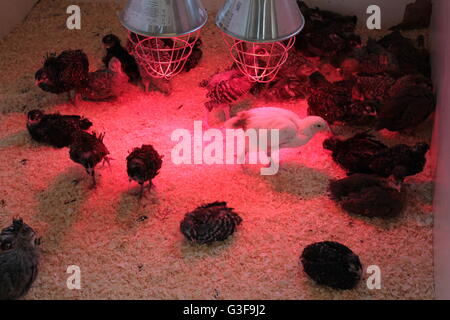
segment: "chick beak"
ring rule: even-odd
[[[335,135],[331,127],[329,125],[327,128],[327,132],[328,132],[330,136],[334,136]]]

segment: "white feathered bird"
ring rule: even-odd
[[[271,107],[265,107],[261,108],[257,108],[241,112],[236,116],[228,120],[224,125],[225,128],[232,129],[241,129],[245,130],[254,129],[259,134],[260,129],[279,129],[279,146],[271,145],[270,132],[268,132],[267,145],[261,148],[261,145],[252,147],[260,148],[256,150],[267,152],[267,156],[271,158],[271,152],[278,149],[291,148],[296,148],[305,145],[318,133],[327,131],[331,133],[331,130],[327,122],[322,117],[312,116],[302,119],[295,113],[286,109]],[[245,151],[240,157],[241,164],[243,160],[248,152],[250,147],[247,143]]]

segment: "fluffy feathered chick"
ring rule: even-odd
[[[353,74],[359,73],[370,74],[381,74],[383,73],[400,74],[400,68],[397,57],[374,39],[370,38],[364,47],[354,49],[352,52],[347,55],[343,56],[341,61],[337,61],[336,67],[340,67],[340,71],[344,77],[349,77]]]
[[[191,55],[188,58],[183,68],[183,72],[188,72],[193,69],[197,67],[201,60],[203,56],[203,52],[201,48],[203,44],[201,38],[198,38],[195,43],[193,47]]]
[[[355,173],[365,173],[369,174],[374,172],[371,167],[372,160],[380,153],[388,149],[388,147],[379,141],[375,140],[367,131],[356,135],[354,137],[344,140],[335,137],[325,140],[323,145],[324,149],[332,151],[332,157],[334,161],[347,171],[348,175]]]
[[[242,218],[230,208],[228,207],[226,202],[215,202],[213,203],[201,206],[191,212],[186,214],[180,225],[180,230],[189,242],[190,241],[199,244],[208,244],[219,241],[224,241],[235,232],[238,225],[242,222]]]
[[[338,242],[325,242],[315,243],[306,247],[303,251],[300,260],[306,274],[318,284],[341,290],[349,290],[356,287],[362,276],[362,266],[359,257],[355,254],[347,247]]]
[[[122,69],[121,62],[116,58],[114,57],[109,60],[109,68],[95,71],[88,74],[87,80],[85,85],[81,92],[81,95],[84,100],[93,101],[108,101],[117,98],[123,90],[124,85],[128,82],[129,79]]]
[[[95,132],[91,134],[83,131],[78,131],[74,136],[74,140],[70,147],[69,155],[72,161],[81,165],[85,168],[87,173],[92,177],[93,181],[93,185],[95,188],[96,184],[95,173],[94,169],[97,164],[103,161],[109,162],[109,157],[108,159],[109,152],[104,143],[103,144],[104,134],[97,135]]]
[[[362,215],[368,217],[373,217],[388,218],[397,216],[403,209],[403,199],[401,194],[396,188],[391,186],[386,180],[375,176],[363,174],[355,174],[341,180],[335,181],[330,183],[330,191],[333,199],[337,201],[345,211],[353,214]]]
[[[308,8],[303,1],[297,1],[305,18],[305,27],[302,31],[301,41],[296,41],[295,47],[304,55],[310,57],[328,58],[334,64],[333,60],[339,60],[342,55],[346,55],[361,44],[361,40],[359,36],[354,33],[357,22],[357,16],[343,16],[335,12],[321,10],[317,8]]]
[[[12,225],[2,230],[0,234],[0,300],[13,300],[18,299],[26,295],[36,278],[38,273],[39,257],[39,251],[38,247],[39,241],[36,237],[35,231],[30,227],[24,223],[22,219],[14,219]]]
[[[410,39],[403,37],[399,31],[395,31],[381,38],[377,43],[381,45],[394,55],[397,60],[401,74],[404,75],[419,73],[427,77],[431,77],[431,60],[429,51],[422,47],[418,47],[417,47],[415,42]],[[424,41],[417,41],[422,46]],[[423,39],[420,36],[417,40]]]
[[[75,102],[78,93],[83,86],[89,71],[89,62],[85,53],[81,50],[65,50],[60,55],[52,54],[46,57],[43,67],[36,72],[35,76],[36,84],[43,90],[47,92],[58,94],[66,92],[70,94],[71,90],[75,91]]]
[[[236,68],[217,73],[208,80],[202,81],[200,85],[201,87],[205,87],[208,91],[206,97],[210,99],[209,101],[205,103],[205,123],[208,124],[208,113],[217,108],[222,108],[226,114],[226,119],[230,119],[230,114],[231,104],[235,103],[249,94],[255,83],[250,80]]]
[[[105,67],[108,68],[110,63],[110,60],[115,57],[120,61],[122,69],[128,77],[130,83],[137,84],[141,81],[141,77],[138,66],[134,57],[123,47],[122,47],[120,39],[116,35],[112,34],[109,34],[103,37],[102,42],[106,50],[106,54],[102,61],[103,61]]]
[[[322,118],[313,116],[302,119],[295,113],[286,109],[270,107],[257,108],[246,111],[240,112],[236,117],[232,118],[225,123],[225,128],[246,130],[253,129],[260,135],[259,129],[277,129],[279,133],[279,145],[272,145],[272,141],[269,136],[267,140],[267,150],[263,150],[262,146],[259,142],[258,146],[246,144],[246,149],[240,158],[242,164],[246,155],[253,147],[266,152],[270,159],[272,151],[276,149],[291,148],[296,148],[307,144],[317,133],[322,132],[331,131],[326,121]],[[255,141],[250,140],[250,143],[258,143]]]
[[[127,172],[130,179],[138,182],[141,186],[139,196],[141,198],[143,194],[144,183],[149,181],[149,187],[153,186],[152,185],[152,179],[157,176],[162,165],[162,158],[154,148],[153,146],[149,145],[143,145],[139,148],[134,148],[132,152],[128,155],[127,159]]]
[[[81,116],[75,115],[45,114],[39,110],[33,110],[27,113],[27,129],[33,140],[41,143],[45,143],[58,148],[68,147],[73,141],[73,135],[78,131],[83,130],[87,130],[92,126],[92,122]]]
[[[388,177],[392,175],[398,182],[402,182],[406,177],[415,175],[420,173],[423,171],[426,164],[426,155],[430,148],[428,144],[424,143],[419,143],[414,146],[409,146],[402,144],[386,149],[375,155],[370,164],[370,169],[376,174],[383,177]]]
[[[423,122],[434,112],[436,105],[436,98],[431,80],[421,75],[409,75],[402,78],[398,79],[389,92],[389,97],[382,104],[378,113],[378,117],[376,125],[376,130],[386,129],[393,131],[409,131],[414,129]]]
[[[395,78],[394,78],[387,74],[357,74],[355,77],[355,82],[352,93],[354,99],[363,100],[374,100],[383,101],[389,97],[389,92],[392,87],[396,82]]]

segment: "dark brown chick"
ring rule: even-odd
[[[426,155],[430,148],[427,143],[418,143],[414,146],[409,146],[402,144],[383,150],[373,157],[370,163],[370,168],[373,173],[383,177],[388,177],[392,175],[400,184],[407,176],[413,176],[420,173],[424,170],[426,163]]]
[[[2,230],[0,234],[0,300],[13,300],[18,299],[26,295],[36,278],[38,273],[39,257],[39,251],[38,247],[39,241],[36,237],[35,231],[30,227],[24,223],[22,219],[14,219],[12,225]]]
[[[143,145],[139,148],[134,148],[132,152],[128,155],[127,159],[127,173],[130,179],[138,182],[141,187],[140,189],[139,198],[143,196],[144,183],[148,182],[150,188],[152,185],[152,179],[157,176],[162,165],[162,158],[154,148],[153,146],[149,145]]]
[[[404,208],[402,195],[396,186],[391,186],[389,182],[382,178],[371,175],[361,174],[355,174],[346,178],[336,181],[330,183],[330,191],[333,199],[337,201],[343,209],[349,213],[369,217],[390,218],[399,215]]]
[[[388,150],[388,147],[379,141],[375,140],[367,131],[356,135],[354,137],[344,140],[335,137],[325,140],[323,144],[324,149],[332,151],[332,159],[338,164],[350,175],[354,173],[364,173],[369,174],[373,173],[371,166],[373,159],[381,152]]]
[[[389,92],[389,97],[381,104],[376,125],[376,130],[386,129],[392,131],[412,131],[419,125],[429,118],[434,111],[436,106],[436,98],[431,80],[421,75],[409,75],[402,78],[398,79]]]
[[[94,170],[97,164],[101,162],[109,162],[110,159],[108,158],[109,152],[104,143],[103,142],[104,137],[104,133],[97,136],[95,132],[91,134],[83,131],[79,131],[74,137],[74,142],[70,145],[70,149],[69,154],[72,161],[81,165],[85,168],[87,173],[92,177],[93,183],[93,187],[97,186],[96,185],[95,172]]]
[[[92,126],[92,122],[85,118],[77,115],[62,115],[57,113],[53,114],[45,114],[39,110],[31,110],[27,116],[27,129],[33,140],[41,143],[45,143],[58,148],[68,147],[73,141],[73,137],[75,133],[81,130],[87,130]]]
[[[234,233],[237,227],[242,221],[239,215],[232,210],[234,209],[227,207],[227,202],[215,202],[213,203],[201,206],[191,212],[186,214],[183,221],[181,222],[180,229],[187,240],[199,244],[207,244],[225,240]]]
[[[349,290],[355,288],[359,282],[362,276],[362,266],[359,257],[355,254],[347,247],[339,243],[326,241],[326,242],[315,243],[308,246],[303,250],[300,260],[306,274],[318,284],[341,290]]]

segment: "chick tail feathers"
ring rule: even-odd
[[[245,112],[241,112],[236,116],[230,119],[224,123],[224,128],[233,129],[242,129],[246,130],[248,126],[249,117],[248,113],[244,111]]]

